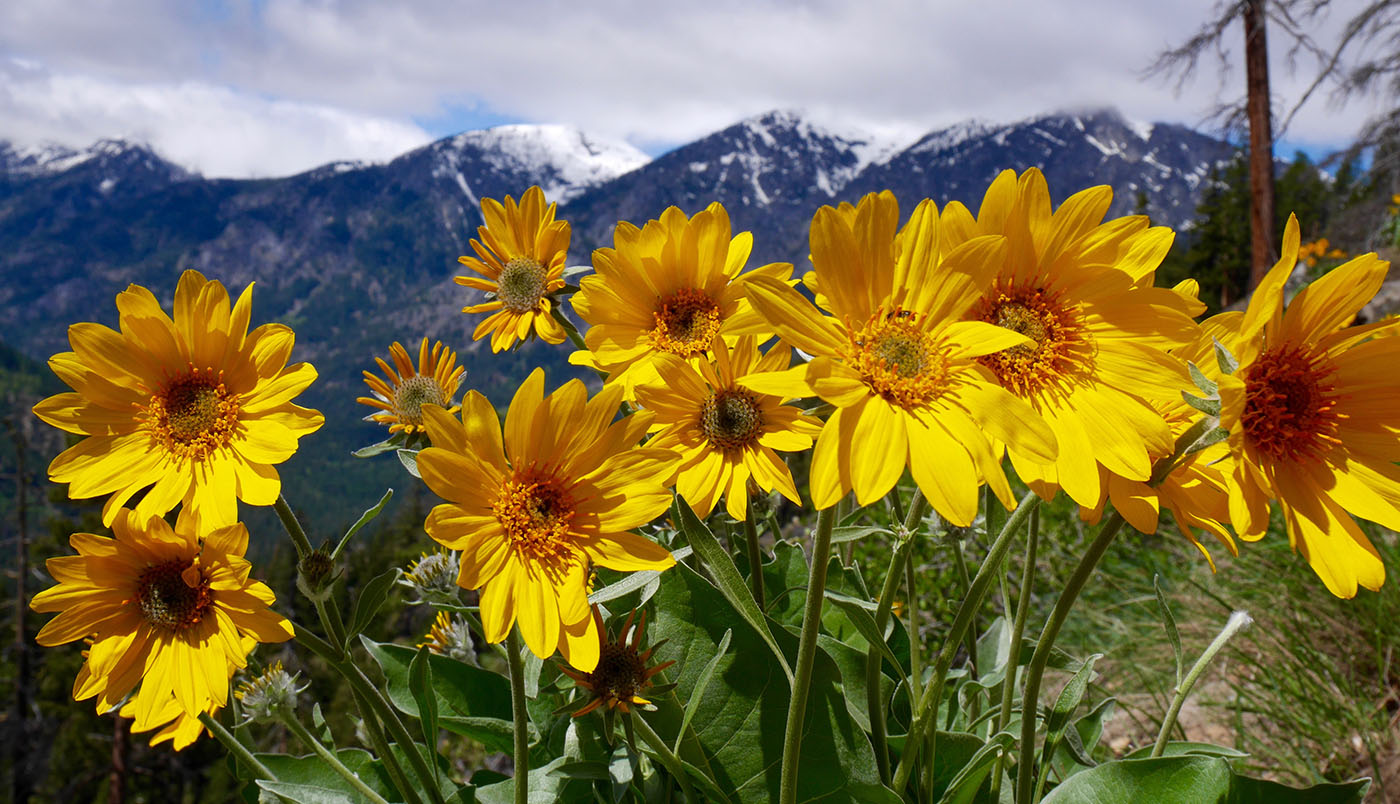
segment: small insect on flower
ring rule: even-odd
[[[665,640],[651,645],[644,651],[640,650],[646,625],[646,612],[642,612],[636,628],[631,629],[638,611],[631,612],[615,638],[604,629],[600,609],[594,604],[593,615],[600,639],[600,657],[596,668],[591,672],[584,673],[561,664],[559,669],[592,695],[588,702],[573,713],[573,717],[580,717],[600,707],[627,713],[633,706],[649,708],[652,703],[641,695],[652,687],[651,681],[653,677],[675,662],[669,661],[648,667],[652,654]]]
[[[394,366],[378,357],[374,358],[385,377],[363,370],[364,381],[372,391],[373,397],[358,397],[356,402],[379,409],[364,419],[388,425],[391,434],[402,432],[409,436],[425,431],[422,409],[427,404],[438,405],[453,414],[461,408],[452,404],[465,368],[456,365],[456,354],[439,341],[430,345],[426,336],[419,345],[417,370],[404,346],[396,341],[389,347]]]

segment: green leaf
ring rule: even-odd
[[[685,714],[674,696],[656,697],[657,711],[646,713],[646,721],[670,744],[681,734],[679,756],[711,777],[736,802],[769,802],[778,799],[783,733],[791,693],[784,673],[773,659],[766,639],[722,592],[684,564],[663,574],[657,597],[657,614],[649,633],[654,638],[668,640],[656,656],[657,661],[676,660],[678,689],[697,689],[701,675],[718,652],[726,631],[731,634],[729,647],[722,655],[691,721],[693,733],[681,732]],[[837,667],[822,649],[817,651],[813,669],[798,776],[797,801],[865,801],[894,804],[900,799],[881,784],[869,740],[848,711]],[[771,631],[781,645],[795,653],[797,638],[782,628]]]
[[[525,692],[527,698],[538,698],[541,673],[543,669],[544,661],[537,656],[531,651],[525,651],[523,663]]]
[[[504,676],[443,656],[429,654],[427,658],[431,674],[431,685],[438,709],[438,726],[454,733],[471,737],[486,746],[488,751],[513,752],[513,720],[511,711],[509,682]],[[418,651],[404,646],[378,643],[362,636],[360,641],[384,672],[389,700],[397,709],[413,717],[420,717],[420,709],[410,684],[410,668]]]
[[[760,636],[777,659],[790,684],[792,679],[791,667],[775,640],[762,613],[729,554],[723,548],[708,528],[696,515],[689,505],[676,498],[672,508],[672,513],[692,547],[714,579],[723,596]]]
[[[361,516],[344,534],[332,554],[332,559],[337,558],[352,536],[380,514],[393,495],[393,489],[389,487],[376,505],[365,511]]]
[[[1187,361],[1188,368],[1190,376],[1193,382],[1199,390],[1208,397],[1215,396],[1218,392],[1218,385],[1205,376],[1194,362]]]
[[[1194,395],[1186,391],[1180,391],[1181,395],[1184,401],[1193,408],[1208,415],[1218,417],[1221,412],[1221,404],[1219,399],[1205,398]]]
[[[363,798],[345,779],[316,755],[297,757],[281,754],[258,754],[256,758],[278,777],[278,782],[258,781],[267,790],[266,784],[286,785],[285,789],[272,791],[290,800],[312,804],[362,802]],[[335,751],[337,758],[369,787],[391,801],[401,799],[390,778],[379,761],[362,749],[350,748]]]
[[[1047,774],[1050,767],[1050,761],[1064,736],[1064,732],[1071,722],[1071,716],[1081,703],[1093,674],[1092,668],[1096,661],[1101,658],[1103,654],[1094,654],[1086,659],[1058,696],[1047,719],[1047,734],[1042,752],[1042,779]]]
[[[258,779],[256,784],[261,788],[274,794],[284,800],[298,804],[361,804],[365,798],[357,793],[352,793],[315,786]]]
[[[726,629],[725,633],[719,644],[713,657],[706,665],[696,682],[696,686],[691,690],[685,708],[681,726],[678,730],[678,736],[672,749],[673,753],[680,751],[680,739],[686,732],[700,703],[717,667],[727,652],[733,635],[732,629]]]
[[[1228,759],[1248,758],[1249,754],[1230,747],[1195,741],[1169,741],[1164,748],[1163,756],[1179,756],[1194,755],[1216,757]],[[1149,758],[1154,747],[1153,743],[1148,743],[1124,755],[1121,759],[1132,759]]]
[[[528,801],[532,804],[555,804],[559,802],[592,802],[591,781],[557,774],[556,770],[576,761],[560,757],[544,765],[530,768],[528,775]],[[506,779],[500,782],[476,788],[476,800],[482,804],[514,804],[514,779]]]
[[[1091,753],[1101,739],[1105,723],[1114,713],[1117,701],[1113,698],[1106,698],[1082,717],[1074,720],[1073,727],[1065,730],[1063,739],[1052,760],[1053,769],[1058,779],[1064,779],[1087,768],[1095,767],[1098,763],[1092,759]]]
[[[1190,445],[1185,454],[1189,454],[1201,451],[1228,439],[1229,435],[1229,431],[1223,428],[1216,426],[1207,431],[1199,438]]]
[[[351,453],[354,458],[369,458],[401,447],[405,441],[405,434],[401,431],[380,442],[356,450]]]
[[[908,679],[898,658],[887,643],[885,635],[881,633],[872,615],[866,610],[864,601],[834,592],[826,591],[826,598],[842,610],[853,625],[870,646],[875,647],[890,664],[907,684]],[[892,617],[891,626],[895,622]],[[886,630],[898,630],[892,628]]]
[[[427,646],[419,648],[409,665],[409,680],[410,690],[418,706],[420,721],[426,746],[435,753],[438,740],[438,709],[436,696],[432,689],[432,672],[429,658],[431,654]]]
[[[833,544],[854,541],[874,535],[892,535],[891,531],[887,528],[875,526],[845,526],[833,528],[831,540]]]
[[[1169,640],[1173,648],[1175,658],[1176,676],[1176,685],[1180,687],[1184,674],[1184,657],[1178,629],[1172,612],[1162,591],[1160,583],[1160,576],[1154,575],[1153,584],[1160,615]]]
[[[995,735],[986,743],[979,748],[954,776],[938,801],[942,804],[972,804],[993,768],[996,758],[1014,743],[1015,738],[1009,732],[1002,732]]]
[[[651,583],[659,578],[661,572],[653,570],[642,570],[629,573],[622,580],[604,587],[589,595],[589,603],[601,603],[622,597]],[[689,546],[684,546],[670,553],[674,560],[679,562],[693,554],[693,548]]]
[[[1223,374],[1232,375],[1238,368],[1238,361],[1232,353],[1217,339],[1213,337],[1213,348],[1219,367]]]
[[[1320,784],[1301,790],[1273,782],[1237,775],[1225,759],[1193,755],[1150,759],[1136,759],[1107,762],[1072,776],[1043,799],[1042,804],[1103,804],[1107,802],[1190,802],[1194,804],[1361,804],[1370,785],[1369,779],[1340,784]]]
[[[396,568],[382,573],[369,581],[359,595],[351,622],[351,635],[362,633],[371,623],[385,602],[400,571]]]
[[[400,449],[396,453],[400,461],[408,472],[415,477],[422,479],[417,464],[417,458],[418,450]]]

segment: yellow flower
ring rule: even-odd
[[[672,500],[668,490],[678,456],[669,450],[636,447],[654,415],[646,410],[613,422],[621,402],[621,387],[607,387],[590,401],[583,383],[573,379],[545,398],[543,370],[536,369],[518,389],[506,416],[504,432],[492,404],[474,390],[464,399],[461,422],[435,406],[424,408],[432,447],[419,452],[418,467],[429,488],[449,502],[435,507],[424,525],[431,538],[460,553],[459,585],[480,590],[481,617],[487,641],[501,642],[516,619],[527,646],[542,659],[559,649],[576,669],[592,670],[598,659],[598,644],[585,594],[591,562],[619,571],[661,570],[675,564],[668,550],[630,531],[664,512]]]
[[[87,437],[55,458],[48,469],[51,481],[69,484],[69,496],[76,499],[111,494],[103,509],[103,524],[110,527],[118,509],[142,488],[151,487],[135,508],[142,518],[161,515],[182,502],[215,526],[237,522],[237,498],[253,505],[272,505],[281,491],[276,465],[295,453],[298,439],[318,429],[324,420],[320,413],[290,402],[318,376],[306,362],[286,367],[295,336],[285,325],[267,324],[248,332],[251,309],[251,285],[231,308],[223,285],[186,270],[176,288],[173,321],[146,288],[134,285],[116,296],[121,332],[93,323],[77,323],[68,329],[73,351],[53,355],[48,364],[74,392],[55,395],[35,405],[34,413],[50,425]]]
[[[759,275],[787,280],[792,266],[783,262],[766,265],[740,276],[752,248],[752,237],[747,231],[731,238],[730,218],[721,204],[714,203],[691,218],[673,206],[640,229],[626,221],[617,223],[614,248],[600,248],[593,253],[594,275],[584,278],[571,303],[580,317],[590,325],[584,337],[588,351],[577,351],[569,358],[573,364],[587,365],[609,374],[609,382],[623,382],[629,401],[636,383],[657,381],[654,360],[664,353],[691,360],[705,354],[718,334],[743,334],[747,327],[762,323],[745,299],[746,280]]]
[[[570,223],[555,220],[556,204],[546,204],[543,190],[534,185],[522,195],[518,205],[511,196],[506,195],[504,205],[493,199],[483,199],[481,209],[486,225],[477,228],[480,240],[470,240],[477,257],[461,256],[458,261],[480,276],[456,276],[455,283],[494,294],[494,298],[484,303],[464,307],[462,312],[470,314],[492,312],[474,331],[473,340],[479,340],[490,333],[492,352],[500,352],[535,335],[549,343],[556,344],[565,341],[566,332],[551,316],[552,303],[550,295],[564,287],[563,273],[571,235]]]
[[[456,354],[440,342],[433,343],[430,350],[428,338],[424,337],[420,345],[417,370],[405,349],[398,341],[391,344],[390,351],[394,364],[393,368],[381,358],[375,357],[384,379],[368,371],[362,371],[365,382],[374,394],[374,398],[360,397],[355,401],[384,411],[370,414],[365,419],[388,425],[391,434],[402,431],[409,435],[424,431],[422,406],[432,404],[447,408],[450,413],[458,412],[459,406],[449,406],[457,391],[464,368],[456,365]]]
[[[179,752],[194,743],[205,730],[197,715],[192,715],[184,711],[173,692],[163,697],[164,703],[151,710],[148,721],[135,720],[130,729],[134,733],[154,732],[148,744],[155,746],[163,742],[170,742],[173,749]],[[119,716],[131,719],[137,719],[137,699],[129,699],[118,712]],[[245,635],[242,639],[241,653],[245,656],[257,646],[257,640]],[[204,711],[212,716],[221,708],[218,704],[212,701]],[[228,671],[230,678],[239,669],[237,665],[229,664]]]
[[[1324,237],[1301,245],[1298,252],[1298,257],[1310,267],[1315,266],[1320,259],[1346,259],[1348,253],[1338,248],[1332,248],[1328,239]]]
[[[627,713],[634,706],[650,706],[650,702],[641,695],[651,686],[651,679],[675,662],[668,661],[652,666],[647,666],[653,652],[663,642],[652,645],[644,651],[640,650],[646,624],[646,614],[643,610],[635,631],[632,626],[637,611],[631,612],[615,638],[604,630],[600,610],[593,606],[593,619],[600,642],[600,659],[592,672],[582,672],[561,666],[561,670],[590,694],[590,701],[573,713],[572,717],[580,717],[600,707]]]
[[[114,538],[75,532],[69,541],[80,555],[48,559],[47,567],[59,584],[36,595],[29,605],[37,612],[59,612],[36,636],[37,643],[49,647],[93,636],[94,641],[74,691],[75,701],[97,696],[99,713],[109,710],[137,685],[135,716],[141,724],[155,723],[172,693],[182,712],[190,716],[227,703],[230,666],[245,667],[244,636],[263,642],[283,642],[293,635],[291,623],[268,608],[276,598],[266,585],[249,579],[250,564],[244,559],[249,534],[241,523],[209,530],[184,508],[174,530],[158,516],[145,520],[129,509],[119,509],[114,520]]]
[[[809,449],[822,423],[783,403],[782,397],[750,391],[741,385],[749,374],[787,369],[791,350],[785,345],[775,346],[761,358],[754,336],[742,336],[731,350],[719,336],[713,346],[713,359],[701,359],[694,365],[673,355],[660,355],[655,362],[661,382],[636,387],[638,401],[657,413],[653,429],[661,429],[647,446],[676,450],[682,457],[675,487],[701,517],[708,516],[723,493],[730,516],[741,521],[748,518],[748,483],[751,478],[763,491],[777,490],[798,505],[802,504],[788,466],[775,451],[794,452]]]
[[[1236,462],[1230,477],[1231,520],[1242,539],[1257,540],[1267,531],[1269,499],[1279,501],[1291,545],[1302,553],[1334,596],[1353,598],[1359,585],[1377,591],[1384,581],[1385,569],[1376,551],[1352,518],[1354,514],[1400,531],[1400,423],[1395,416],[1400,400],[1400,339],[1370,337],[1396,325],[1394,318],[1363,326],[1347,326],[1381,286],[1390,265],[1373,254],[1363,255],[1330,271],[1299,293],[1284,309],[1284,286],[1297,262],[1300,229],[1291,215],[1283,237],[1281,258],[1260,284],[1244,312],[1224,313],[1212,320],[1227,334],[1221,339],[1239,361],[1238,371],[1220,379],[1221,425],[1229,431],[1229,448]]]
[[[1005,234],[1008,243],[1003,258],[976,266],[980,294],[967,317],[1008,327],[1028,337],[1031,341],[981,358],[1000,385],[1031,405],[1054,433],[1060,449],[1053,462],[1029,454],[1012,442],[1006,447],[1019,477],[1048,500],[1060,486],[1080,506],[1096,506],[1102,493],[1100,464],[1110,473],[1137,482],[1150,477],[1153,455],[1169,454],[1173,445],[1169,427],[1147,399],[1171,400],[1191,384],[1183,363],[1166,353],[1194,340],[1198,330],[1191,317],[1205,308],[1191,296],[1152,286],[1154,272],[1175,236],[1167,227],[1150,228],[1142,215],[1100,223],[1111,202],[1112,190],[1104,185],[1073,194],[1053,214],[1044,176],[1032,167],[1018,178],[1013,170],[1001,173],[988,189],[977,217],[956,201],[946,207],[941,218],[950,247],[984,234]]]
[[[857,208],[817,210],[811,229],[811,256],[822,295],[833,316],[824,316],[797,291],[781,281],[760,277],[749,281],[749,298],[785,341],[815,357],[809,363],[781,372],[751,375],[743,384],[753,391],[784,396],[818,396],[836,407],[817,440],[809,477],[814,506],[827,509],[853,488],[859,505],[867,505],[892,489],[907,463],[917,484],[938,512],[955,525],[969,525],[978,510],[977,488],[985,480],[1008,506],[1012,492],[986,434],[1050,461],[1056,456],[1053,436],[1028,405],[998,387],[976,358],[1028,341],[1023,335],[984,322],[959,320],[979,292],[971,272],[983,264],[1000,259],[1004,238],[978,238],[955,249],[945,249],[935,204],[926,200],[917,207],[903,230],[896,233],[899,206],[889,191],[864,197]]]

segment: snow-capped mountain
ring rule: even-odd
[[[1234,152],[1228,144],[1178,125],[1141,123],[1127,120],[1113,109],[1038,116],[1018,123],[995,125],[973,121],[930,133],[894,157],[868,169],[850,187],[859,193],[891,188],[900,199],[930,197],[941,204],[958,199],[975,210],[988,184],[1002,169],[1040,166],[1057,203],[1070,193],[1097,184],[1108,184],[1116,191],[1111,216],[1137,212],[1141,200],[1154,222],[1180,227],[1193,217],[1200,192],[1213,167]]]

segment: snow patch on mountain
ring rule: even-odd
[[[459,134],[449,141],[454,150],[472,146],[488,154],[487,160],[495,162],[499,169],[513,171],[537,171],[549,179],[541,186],[549,200],[563,202],[575,197],[587,189],[639,168],[651,160],[646,154],[625,142],[597,137],[567,125],[541,125],[513,124]]]

